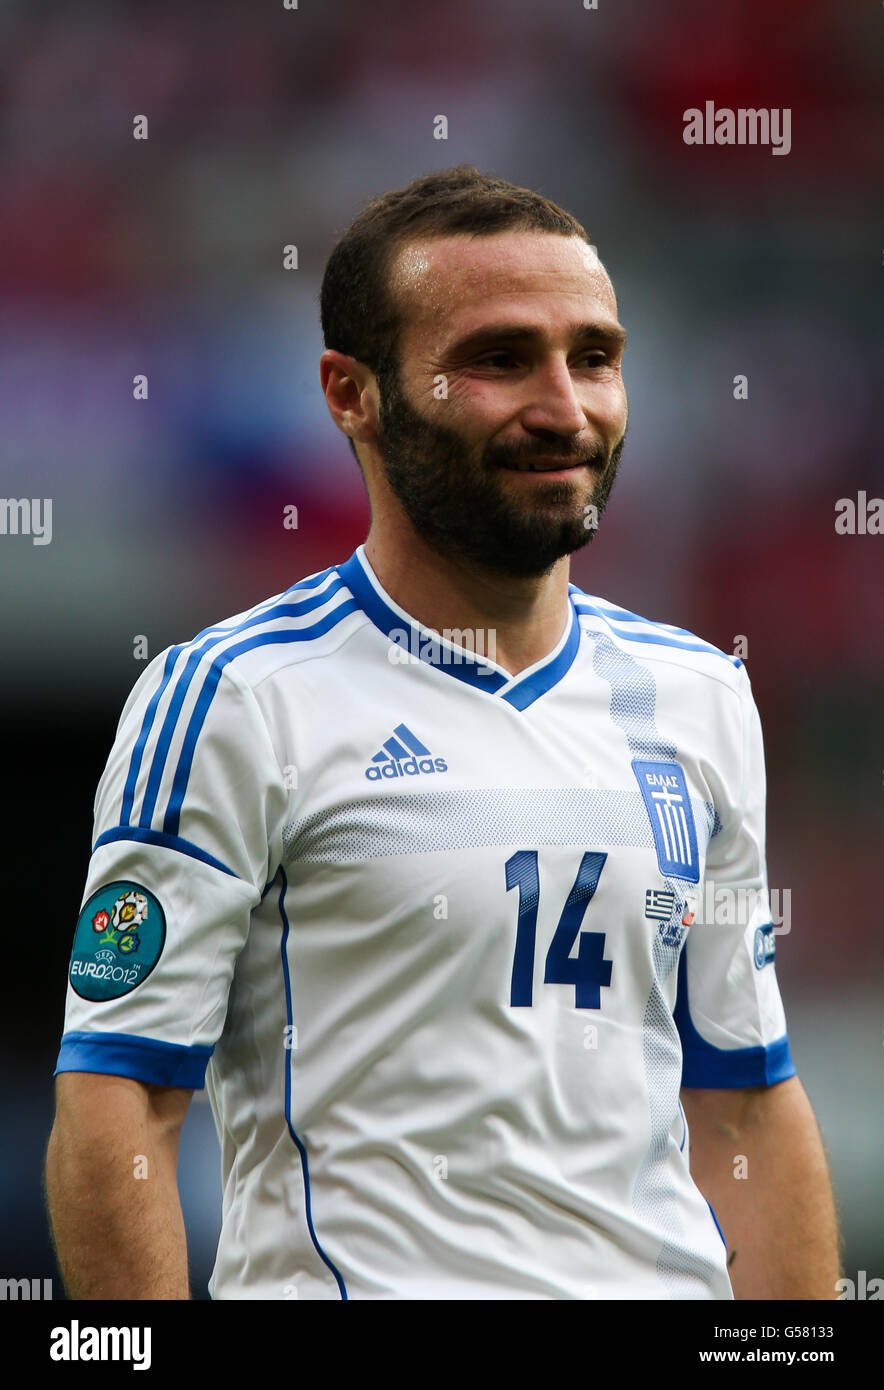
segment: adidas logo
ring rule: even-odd
[[[386,740],[380,750],[373,756],[371,765],[365,769],[365,777],[369,780],[391,779],[397,777],[447,771],[447,762],[442,758],[433,758],[426,747],[403,723],[394,728],[392,737]]]

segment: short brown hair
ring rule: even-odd
[[[415,179],[404,187],[372,199],[340,237],[327,263],[320,291],[320,315],[325,347],[344,353],[369,366],[379,378],[397,371],[396,352],[402,324],[389,285],[389,269],[396,253],[407,242],[455,234],[490,235],[509,229],[535,230],[590,240],[578,219],[538,193],[462,163]]]

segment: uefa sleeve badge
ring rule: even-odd
[[[160,957],[165,941],[165,915],[156,897],[140,884],[117,881],[102,887],[88,899],[81,911],[75,931],[69,978],[73,990],[84,999],[100,1002],[119,998],[129,993],[149,976]]]

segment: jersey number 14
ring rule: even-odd
[[[577,875],[566,901],[546,956],[544,983],[573,984],[576,989],[576,1008],[601,1008],[601,988],[611,985],[612,962],[604,959],[605,933],[579,931],[586,909],[596,890],[607,856],[605,852],[589,851],[583,855]],[[537,851],[521,850],[512,856],[505,864],[507,892],[518,887],[519,902],[516,944],[513,965],[510,1002],[512,1006],[531,1006],[533,1001],[533,981],[536,944],[536,930],[540,891]],[[578,939],[578,954],[573,959],[570,952]]]

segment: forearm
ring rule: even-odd
[[[185,1231],[176,1181],[177,1137],[152,1124],[134,1103],[110,1116],[69,1110],[57,1118],[47,1148],[45,1179],[52,1233],[65,1286],[71,1299],[190,1299]]]
[[[737,1299],[834,1299],[840,1270],[839,1241],[831,1181],[817,1121],[798,1077],[771,1087],[732,1092],[688,1090],[681,1093],[691,1134],[691,1170],[694,1181],[715,1210],[727,1242],[730,1279]]]

